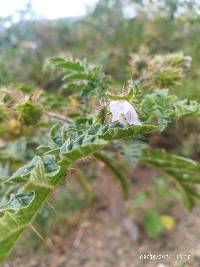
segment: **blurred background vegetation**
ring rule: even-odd
[[[140,53],[144,56],[150,54],[150,55],[181,51],[192,57],[192,68],[180,91],[178,86],[174,89],[175,93],[183,97],[187,96],[191,99],[199,99],[198,86],[200,79],[199,61],[200,55],[199,47],[200,21],[198,1],[168,0],[158,1],[126,0],[99,0],[93,10],[83,17],[63,18],[53,20],[39,19],[32,9],[30,1],[19,14],[20,20],[14,24],[12,16],[1,19],[0,28],[0,84],[4,85],[12,83],[24,83],[30,86],[38,86],[44,89],[56,91],[56,82],[49,72],[45,75],[45,69],[44,64],[48,58],[57,55],[73,56],[79,58],[87,58],[90,62],[102,64],[106,73],[111,75],[117,84],[123,85],[124,81],[133,74],[130,65],[131,54]]]
[[[12,16],[0,18],[0,88],[22,88],[25,93],[41,89],[51,93],[45,98],[50,108],[60,110],[64,108],[62,93],[58,90],[60,86],[60,74],[50,68],[48,59],[53,56],[70,57],[82,59],[86,58],[90,62],[102,65],[105,73],[112,77],[112,88],[120,88],[124,86],[126,81],[130,79],[136,80],[149,75],[152,71],[154,56],[159,55],[166,55],[170,53],[180,52],[187,56],[189,66],[186,78],[182,79],[182,72],[174,72],[177,82],[170,84],[170,76],[167,86],[172,93],[182,98],[200,101],[199,85],[200,81],[200,5],[198,0],[164,0],[160,1],[146,0],[99,0],[93,9],[89,10],[84,17],[62,18],[50,20],[43,18],[37,18],[30,1],[19,13],[19,22],[15,22]],[[74,211],[83,209],[85,205],[85,198],[90,197],[91,191],[90,184],[94,177],[92,170],[88,170],[86,165],[86,181],[78,176],[77,180],[86,191],[86,196],[70,184],[65,189],[55,193],[58,197],[58,201],[54,203],[56,208],[64,207],[57,215],[56,221],[51,208],[45,207],[43,212],[39,215],[36,223],[41,232],[46,235],[55,230],[54,225],[62,225],[69,221],[69,225],[74,225],[76,218]],[[0,141],[0,159],[4,165],[0,165],[1,177],[7,177],[10,173],[10,169],[13,170],[22,163],[31,159],[34,154],[35,149],[41,142],[43,131],[38,134],[38,130],[34,128],[28,130],[21,135],[20,125],[10,120],[7,125],[7,129],[12,133],[5,136]],[[199,159],[200,149],[195,145],[200,143],[198,135],[199,123],[191,120],[188,125],[193,132],[184,141],[184,147],[179,144],[180,139],[185,137],[184,126],[180,126],[179,132],[175,134],[177,128],[173,125],[164,133],[170,141],[166,144],[166,139],[159,140],[153,137],[151,141],[153,145],[159,146],[161,141],[163,147],[180,151],[184,155]],[[156,186],[149,192],[143,191],[132,205],[130,209],[138,212],[146,199],[146,195],[157,195],[156,205],[162,202],[165,196],[173,195],[178,198],[173,190],[169,191],[163,179],[152,174]],[[164,209],[173,206],[171,202],[167,200],[163,202]],[[76,112],[76,102],[71,101],[70,105]],[[44,230],[43,225],[46,221],[50,222]],[[59,236],[62,227],[57,227]],[[172,80],[176,80],[173,75]],[[32,135],[34,129],[34,138]]]

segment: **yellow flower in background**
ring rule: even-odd
[[[8,120],[7,124],[7,128],[9,132],[14,133],[12,134],[17,135],[21,133],[22,127],[21,123],[17,120],[13,118],[13,119]]]
[[[69,100],[69,104],[70,110],[73,110],[71,111],[76,112],[78,109],[78,101],[74,98],[70,98]]]
[[[176,223],[174,218],[172,216],[166,215],[161,215],[160,218],[161,223],[164,229],[169,231],[173,229],[174,228]]]

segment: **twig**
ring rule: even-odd
[[[71,119],[59,114],[50,112],[46,112],[47,115],[52,118],[65,122],[69,124],[73,122]]]

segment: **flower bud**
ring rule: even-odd
[[[24,122],[24,124],[29,125],[33,125],[37,123],[40,120],[42,113],[41,107],[37,104],[32,102],[33,101],[28,100],[24,100],[20,102],[19,102],[16,107],[16,111],[18,116],[20,120]]]

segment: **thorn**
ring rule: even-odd
[[[52,204],[47,200],[46,202],[49,207],[56,213],[54,214],[58,214],[58,213],[53,205],[54,204]]]
[[[46,244],[46,241],[38,231],[31,223],[30,226],[34,233]]]

